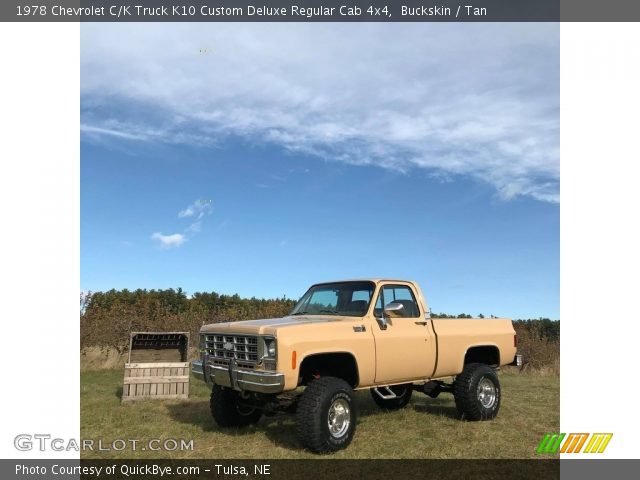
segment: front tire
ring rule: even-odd
[[[372,389],[370,390],[374,402],[381,408],[385,410],[397,410],[405,407],[409,402],[411,398],[413,390],[413,384],[404,384],[402,385],[397,385],[389,387],[396,395],[396,398],[390,399],[383,399]]]
[[[316,453],[323,453],[336,451],[347,447],[351,442],[355,432],[356,422],[356,412],[352,389],[344,380],[334,377],[321,377],[311,382],[306,388],[302,395],[298,404],[296,416],[296,427],[298,439],[304,447]]]
[[[454,384],[454,394],[456,406],[459,412],[465,419],[473,421],[488,420],[493,419],[497,414],[500,406],[501,396],[501,389],[499,380],[494,370],[487,365],[476,363],[465,364],[463,372],[456,377]]]
[[[241,404],[239,393],[234,390],[216,385],[213,385],[210,401],[210,407],[212,415],[217,425],[224,428],[235,427],[242,427],[257,423],[262,415],[261,411],[255,408],[247,407]]]

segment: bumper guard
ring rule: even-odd
[[[228,367],[206,364],[198,360],[192,362],[192,372],[196,378],[204,381],[208,384],[215,384],[233,389],[239,391],[247,391],[271,394],[281,393],[284,389],[285,380],[284,374],[275,372],[263,371],[256,371],[238,368],[233,361]]]

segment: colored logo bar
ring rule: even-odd
[[[612,433],[572,433],[568,434],[562,433],[549,433],[544,435],[536,450],[537,454],[575,453],[603,453],[610,441],[613,435]]]

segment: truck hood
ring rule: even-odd
[[[200,331],[204,333],[240,333],[263,334],[271,334],[275,330],[288,327],[306,324],[319,323],[326,323],[340,321],[340,317],[329,316],[323,315],[319,316],[307,315],[299,316],[288,316],[280,318],[264,319],[209,324],[202,327]]]

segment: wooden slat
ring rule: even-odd
[[[122,394],[122,402],[127,402],[131,400],[148,399],[169,399],[188,398],[189,392],[190,368],[190,362],[170,362],[152,363],[134,362],[125,364]]]
[[[188,379],[188,376],[171,376],[169,377],[129,377],[124,379],[124,384],[154,384],[152,383],[161,384],[172,384],[181,383]]]
[[[183,358],[181,351],[177,348],[173,349],[164,349],[136,349],[132,350],[129,358],[130,362],[180,362]]]
[[[155,399],[181,399],[185,397],[182,395],[174,394],[176,395],[168,394],[163,394],[161,395],[151,396],[147,397],[143,396],[135,396],[123,397],[122,401],[125,402],[138,400]]]
[[[164,362],[162,363],[126,363],[125,368],[156,368],[189,367],[191,362]]]

